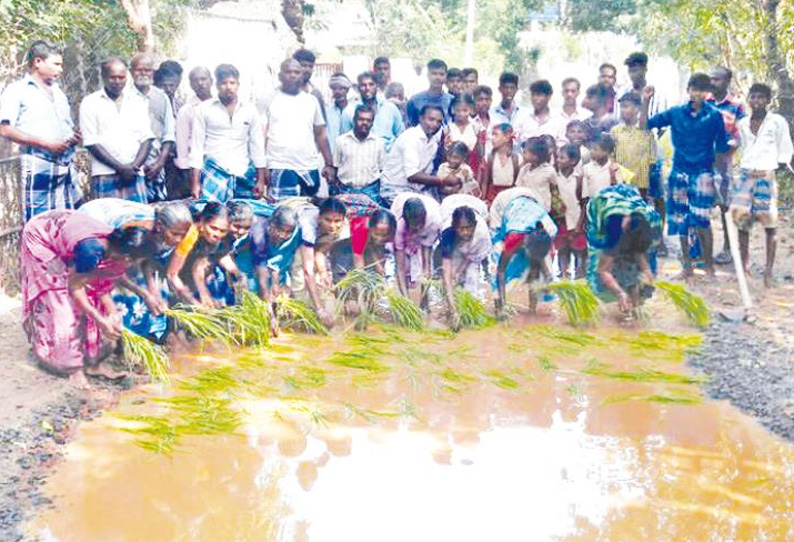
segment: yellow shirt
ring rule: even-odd
[[[650,169],[655,162],[657,154],[654,137],[651,132],[643,130],[636,126],[621,124],[612,128],[611,133],[616,142],[615,161],[632,172],[635,176],[632,182],[640,188],[646,189],[649,187]]]

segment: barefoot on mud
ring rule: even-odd
[[[83,370],[79,370],[69,375],[69,380],[72,385],[79,389],[87,390],[92,388]]]
[[[88,376],[99,376],[113,381],[122,379],[127,376],[127,371],[119,371],[113,368],[103,361],[94,367],[87,367],[84,373]]]

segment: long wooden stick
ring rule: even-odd
[[[738,239],[738,231],[729,210],[725,215],[728,238],[729,238],[730,248],[740,292],[745,310],[752,309],[752,301],[750,295],[744,270],[744,266],[741,257]]]

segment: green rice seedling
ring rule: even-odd
[[[673,384],[696,385],[704,383],[708,380],[706,377],[694,376],[665,372],[649,368],[642,368],[637,371],[618,371],[612,370],[602,367],[593,366],[585,369],[581,372],[593,376],[599,376],[612,379],[619,380],[650,383],[664,383]]]
[[[700,328],[704,328],[708,326],[710,319],[709,309],[703,299],[689,291],[685,286],[665,281],[655,281],[654,284],[679,311],[685,314],[690,321]]]
[[[397,325],[416,331],[421,331],[425,328],[424,317],[424,313],[413,301],[393,290],[386,290],[386,296],[389,304],[389,308],[392,318]]]
[[[163,417],[158,416],[140,415],[117,415],[120,419],[132,421],[143,425],[141,427],[129,428],[121,428],[121,431],[136,436],[134,443],[144,449],[160,454],[169,456],[173,455],[179,437],[177,429],[170,421]]]
[[[266,303],[254,294],[245,291],[239,304],[227,307],[219,311],[219,318],[225,321],[227,326],[233,333],[233,340],[238,345],[260,347],[269,344],[271,323],[270,312]]]
[[[336,352],[326,361],[336,366],[362,370],[374,373],[380,373],[390,371],[391,367],[380,362],[377,354],[363,350],[355,350],[344,352]]]
[[[676,393],[672,394],[627,394],[615,395],[604,399],[600,404],[607,405],[631,401],[639,401],[666,404],[692,405],[702,403],[701,397],[695,395],[683,393]]]
[[[164,348],[133,332],[125,328],[122,334],[123,346],[125,355],[125,359],[129,362],[140,364],[153,381],[168,383],[170,379],[168,371],[169,369],[169,358]]]
[[[226,366],[208,369],[189,379],[180,383],[179,388],[186,391],[190,391],[206,395],[212,393],[226,393],[245,384],[244,380],[238,377],[233,367]]]
[[[593,335],[577,331],[572,331],[548,325],[538,325],[532,327],[529,331],[524,332],[524,336],[534,341],[533,332],[536,332],[544,337],[565,343],[570,343],[579,347],[587,347],[596,345],[600,341]]]
[[[226,319],[216,310],[208,310],[200,307],[180,305],[174,308],[165,310],[164,314],[168,317],[173,318],[179,326],[183,328],[191,335],[200,340],[218,340],[230,348],[235,344],[234,331],[230,328]]]
[[[538,361],[539,365],[542,370],[547,372],[554,371],[558,369],[557,365],[552,362],[551,359],[546,356],[539,356]]]
[[[491,383],[501,388],[512,391],[516,391],[520,389],[521,385],[518,381],[501,371],[494,369],[482,373]]]
[[[457,384],[462,384],[476,382],[477,378],[471,375],[447,367],[435,373],[445,381]]]
[[[400,350],[399,349],[397,357],[401,361],[412,367],[419,368],[429,364],[438,365],[442,362],[442,356],[437,353],[411,346]]]
[[[454,290],[454,299],[457,311],[460,317],[460,322],[462,327],[479,329],[493,324],[496,320],[488,312],[484,303],[465,289],[459,287]]]
[[[570,396],[577,400],[582,399],[583,395],[581,388],[575,384],[569,384],[565,389]]]
[[[284,293],[276,299],[276,315],[283,327],[302,329],[312,333],[324,335],[328,333],[326,328],[321,321],[313,309],[303,301],[291,298]]]
[[[583,325],[595,324],[600,320],[599,301],[585,281],[567,281],[567,280],[547,285],[546,287],[557,296],[567,316],[569,323],[576,327]]]
[[[299,391],[303,391],[309,389],[316,389],[327,385],[327,372],[320,368],[308,365],[301,365],[296,368],[294,374],[282,376],[284,381],[292,390]]]
[[[673,335],[656,331],[643,331],[628,339],[624,337],[617,337],[612,340],[619,343],[627,343],[632,351],[647,357],[652,356],[658,359],[665,359],[673,361],[683,361],[686,354],[695,352],[702,345],[702,338],[698,335]]]

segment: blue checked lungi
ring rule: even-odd
[[[715,201],[716,190],[712,171],[708,170],[694,173],[686,172],[679,170],[674,167],[668,180],[667,201],[667,220],[668,234],[681,236],[688,235],[692,227],[706,228],[710,227],[710,213]]]
[[[124,327],[142,336],[159,343],[163,343],[169,329],[167,317],[163,315],[155,316],[145,302],[136,294],[124,288],[117,288],[113,294],[113,300],[122,318]],[[155,279],[159,287],[161,298],[167,302],[173,301],[163,270],[171,254],[170,250],[155,256],[155,260],[160,268],[155,273]],[[145,273],[137,265],[127,270],[128,276],[140,287],[148,289]]]
[[[165,168],[163,168],[155,179],[146,178],[147,196],[148,200],[150,203],[166,201],[168,196],[167,192],[166,175]]]
[[[92,177],[93,198],[118,198],[145,204],[148,204],[148,197],[145,177],[140,173],[133,181],[123,181],[119,174],[101,175]]]
[[[380,196],[380,190],[381,184],[380,179],[371,183],[361,187],[355,187],[339,183],[331,186],[329,191],[331,196],[336,196],[346,194],[361,194],[366,196],[379,205],[385,206]]]
[[[201,174],[201,199],[226,203],[232,198],[253,199],[253,189],[256,178],[256,171],[251,163],[244,177],[234,175],[221,166],[212,158],[205,158]]]
[[[778,189],[775,171],[753,171],[742,168],[737,174],[732,187],[732,197],[730,203],[730,209],[737,226],[744,231],[749,230],[756,220],[766,228],[776,228],[778,224]]]
[[[275,200],[279,200],[297,196],[312,197],[316,196],[320,186],[320,176],[318,170],[313,170],[301,171],[282,169],[270,169],[269,196]]]
[[[77,177],[72,164],[73,153],[68,153],[56,159],[48,153],[35,148],[26,148],[20,156],[20,163],[23,186],[22,199],[22,206],[25,222],[37,215],[53,209],[77,209],[83,202],[83,196],[82,192],[75,182]]]

